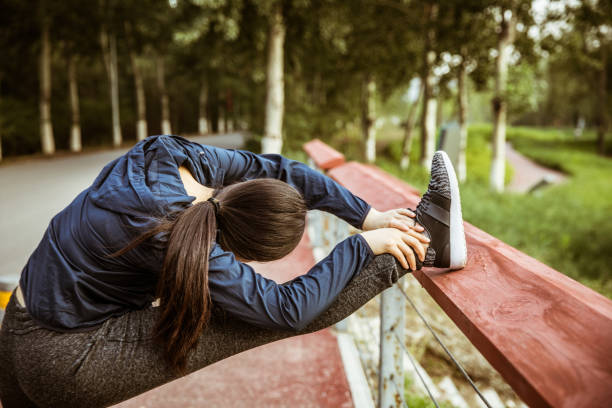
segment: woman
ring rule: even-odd
[[[290,336],[322,329],[340,321],[411,269],[426,265],[461,267],[465,264],[465,243],[455,224],[461,217],[456,179],[445,154],[437,154],[432,169],[432,183],[415,213],[420,225],[413,223],[414,213],[404,208],[381,213],[327,177],[298,162],[276,155],[261,155],[200,145],[175,136],[150,137],[105,167],[95,181],[52,220],[44,236],[22,272],[20,284],[8,304],[0,336],[0,397],[5,408],[37,406],[104,406],[119,402],[244,350]],[[307,209],[325,209],[364,231],[339,243],[331,253],[304,275],[280,286],[256,273],[245,261],[268,261],[281,258],[295,248],[303,234]],[[399,270],[388,260],[372,258],[387,251],[397,258],[404,270]]]

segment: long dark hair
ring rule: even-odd
[[[160,313],[154,329],[154,335],[163,347],[165,357],[172,368],[179,372],[184,372],[188,355],[197,345],[199,337],[210,318],[212,304],[208,286],[209,255],[214,239],[224,250],[233,252],[240,259],[264,262],[281,258],[293,250],[299,242],[305,227],[306,204],[300,193],[288,184],[275,179],[256,179],[230,185],[216,192],[215,197],[218,201],[218,212],[211,201],[198,202],[177,214],[160,221],[156,227],[140,236],[112,256],[120,256],[156,235],[164,232],[169,234],[163,264],[155,295],[160,299]]]

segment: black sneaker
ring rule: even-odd
[[[456,175],[448,155],[443,151],[437,151],[434,155],[431,168],[431,177],[427,192],[423,196],[416,209],[416,221],[425,228],[424,234],[431,240],[423,265],[443,268],[460,269],[465,266],[467,259],[467,254],[460,200],[459,188]]]

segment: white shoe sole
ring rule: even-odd
[[[465,237],[462,214],[458,181],[451,161],[445,151],[438,151],[435,153],[440,153],[443,157],[446,170],[449,177],[451,194],[450,223],[450,268],[453,270],[464,268],[467,262],[467,247]]]

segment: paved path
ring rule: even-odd
[[[99,152],[51,158],[26,159],[0,166],[0,260],[0,275],[19,275],[29,256],[38,244],[51,218],[71,202],[76,195],[91,184],[99,172],[106,164],[126,151],[126,148]],[[237,133],[231,134],[189,138],[197,142],[227,148],[238,148],[244,144],[244,135]]]
[[[226,359],[178,380],[162,386],[113,407],[116,408],[134,408],[199,407],[221,408],[312,407],[330,408],[353,407],[350,390],[344,370],[335,334],[329,328],[315,333],[282,340],[247,351]],[[275,262],[252,265],[259,273],[280,283],[287,281],[307,271],[315,263],[306,233],[298,247],[286,257]]]
[[[529,192],[532,188],[543,182],[550,183],[559,183],[564,181],[567,177],[565,174],[542,166],[524,156],[514,149],[510,143],[506,143],[506,158],[512,166],[514,170],[513,178],[507,188],[509,191],[521,193]]]

